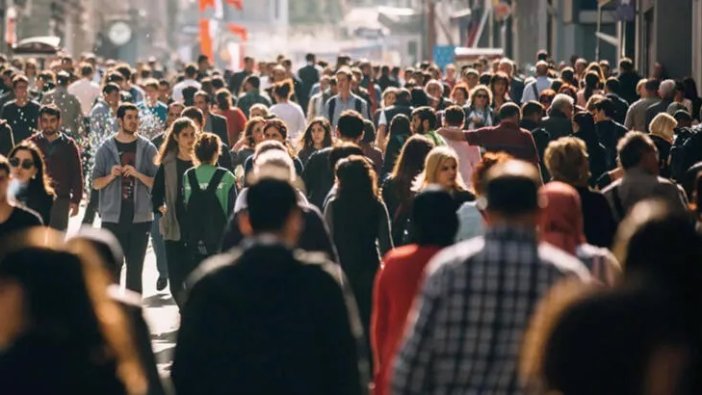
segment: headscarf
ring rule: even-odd
[[[540,188],[540,194],[547,202],[546,206],[542,213],[540,221],[540,232],[541,240],[553,245],[575,256],[577,246],[586,243],[580,197],[577,191],[569,185],[561,182],[551,182]]]

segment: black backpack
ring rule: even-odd
[[[186,236],[186,242],[189,248],[204,257],[212,255],[219,251],[222,238],[227,219],[216,194],[217,189],[226,172],[224,169],[218,167],[210,180],[206,189],[200,189],[195,172],[191,170],[188,174],[188,182],[192,192],[187,204],[183,232]]]
[[[328,113],[328,118],[329,122],[333,122],[333,118],[336,106],[337,96],[335,96],[330,99]],[[364,118],[366,117],[366,114],[363,114],[362,109],[362,102],[358,98],[354,98],[354,106],[356,111]]]

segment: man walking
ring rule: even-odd
[[[81,67],[80,72],[81,78],[68,86],[68,92],[76,97],[80,103],[82,114],[86,117],[88,116],[99,97],[101,92],[100,87],[97,83],[93,81],[94,77],[94,68],[88,63],[84,63]]]
[[[39,112],[39,126],[40,132],[34,135],[29,139],[41,150],[48,174],[51,180],[56,196],[51,210],[50,227],[64,232],[68,226],[68,218],[77,216],[83,193],[83,174],[82,163],[78,148],[74,140],[60,131],[61,111],[55,106],[50,104],[42,106]]]
[[[17,75],[12,80],[12,86],[15,99],[8,102],[3,106],[0,112],[0,118],[6,120],[11,128],[13,135],[14,145],[18,144],[22,141],[28,138],[34,133],[37,126],[37,122],[40,105],[29,98],[29,80],[23,75]]]
[[[61,120],[61,127],[68,133],[77,136],[81,133],[83,124],[83,115],[80,102],[76,97],[68,92],[68,87],[71,77],[66,71],[60,71],[57,76],[57,84],[56,88],[45,95],[42,100],[42,104],[53,104],[60,110],[62,115]]]
[[[336,74],[337,80],[338,94],[330,98],[325,105],[324,113],[321,115],[327,118],[335,129],[341,114],[348,110],[354,110],[367,119],[369,114],[368,109],[368,103],[360,97],[351,92],[351,83],[354,77],[352,73],[348,68],[344,67],[339,70]]]
[[[99,191],[99,210],[102,220],[102,227],[112,232],[119,241],[124,252],[127,267],[126,284],[127,288],[139,293],[142,293],[142,272],[151,223],[153,218],[150,191],[157,168],[153,160],[158,151],[149,140],[136,134],[139,122],[138,109],[134,104],[126,103],[120,105],[117,111],[117,118],[120,128],[117,134],[105,141],[97,151],[93,171],[93,187]]]

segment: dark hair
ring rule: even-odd
[[[410,119],[406,115],[402,114],[398,114],[394,116],[390,122],[389,133],[389,140],[396,136],[410,136],[412,133],[410,125]]]
[[[411,223],[413,237],[417,244],[424,245],[431,245],[444,247],[452,245],[455,240],[455,236],[459,226],[458,217],[455,210],[455,203],[450,193],[440,188],[431,186],[424,189],[414,198],[412,206]]]
[[[444,111],[444,115],[445,123],[449,126],[455,126],[457,127],[463,125],[465,120],[465,114],[463,109],[460,106],[454,105],[449,107]]]
[[[293,89],[293,83],[291,79],[287,79],[285,80],[274,84],[273,88],[273,92],[276,96],[286,100],[289,100],[292,95]]]
[[[621,68],[623,72],[633,72],[634,70],[634,64],[632,60],[629,58],[625,57],[620,59],[619,63],[619,67]]]
[[[319,125],[324,129],[325,135],[324,133],[323,147],[327,147],[331,146],[333,142],[331,130],[331,126],[329,122],[326,118],[322,117],[316,117],[308,124],[306,129],[301,138],[301,147],[304,148],[313,147],[314,143],[312,139],[312,129],[314,125]]]
[[[648,135],[641,132],[632,131],[627,133],[618,143],[617,148],[619,160],[621,165],[624,169],[628,169],[638,165],[641,161],[644,154],[656,150],[656,147],[651,139]]]
[[[487,199],[487,209],[494,212],[498,212],[509,217],[517,216],[533,212],[538,209],[538,192],[541,182],[541,177],[536,167],[529,163],[517,160],[510,160],[496,165],[488,171],[485,181],[485,195]]]
[[[132,71],[129,65],[125,64],[121,64],[117,66],[116,66],[113,70],[122,75],[125,80],[130,80],[132,73]]]
[[[690,100],[698,100],[699,96],[698,97],[698,92],[695,80],[691,77],[685,77],[682,81],[684,85],[685,97],[686,98]]]
[[[586,73],[584,80],[585,82],[584,95],[585,101],[589,100],[593,94],[595,89],[597,89],[600,83],[600,75],[594,71],[590,71]]]
[[[37,146],[33,142],[25,140],[14,146],[14,148],[8,153],[8,159],[13,158],[17,152],[23,150],[29,152],[37,170],[36,176],[30,180],[28,185],[27,190],[30,195],[36,195],[55,196],[55,192],[52,186],[51,181],[47,172],[45,163],[43,159],[43,155]]]
[[[106,83],[102,89],[102,93],[106,95],[107,94],[109,94],[120,91],[120,87],[116,83],[110,82]]]
[[[67,86],[70,81],[71,77],[71,75],[65,71],[61,71],[59,72],[58,72],[56,77],[56,81],[58,85],[63,87]]]
[[[186,65],[185,70],[184,68],[184,73],[186,77],[193,77],[197,75],[198,71],[198,69],[196,65],[191,63],[191,64]]]
[[[120,83],[124,81],[125,79],[121,74],[113,71],[108,74],[106,78],[106,82],[110,83],[110,82],[119,84]]]
[[[352,155],[363,155],[363,150],[357,145],[353,143],[345,142],[341,142],[334,146],[331,151],[329,158],[330,167],[334,170],[339,161]]]
[[[336,195],[337,200],[347,200],[362,204],[364,202],[378,200],[377,179],[373,166],[367,158],[362,155],[351,155],[347,157],[339,160],[334,167],[336,176],[338,181],[338,189]]]
[[[362,140],[363,143],[367,143],[370,144],[374,142],[376,138],[376,131],[374,123],[370,120],[364,119],[364,134]]]
[[[248,188],[246,197],[249,220],[253,231],[257,233],[266,232],[273,232],[282,230],[288,219],[292,213],[298,210],[297,195],[294,189],[288,182],[273,178],[264,178],[259,180]]]
[[[215,96],[217,107],[221,110],[227,110],[231,108],[232,104],[232,98],[231,94],[228,89],[223,88],[216,91]]]
[[[184,117],[190,118],[202,127],[204,127],[205,123],[204,116],[202,112],[199,108],[192,106],[188,106],[181,112],[181,116]]]
[[[242,138],[246,139],[246,143],[251,149],[255,149],[255,144],[253,136],[253,130],[258,123],[264,124],[265,126],[266,121],[264,118],[258,117],[253,117],[248,120],[246,124],[244,133]]]
[[[131,103],[121,103],[118,108],[116,114],[117,118],[123,120],[128,110],[129,111],[134,111],[138,113],[138,108],[135,104]]]
[[[197,59],[197,62],[198,64],[204,61],[209,61],[209,57],[207,55],[201,54],[200,54]]]
[[[437,125],[437,121],[436,114],[433,108],[426,106],[416,108],[411,112],[412,117],[417,116],[421,122],[428,121],[429,123],[429,129],[431,130],[435,129]]]
[[[410,90],[411,102],[412,107],[423,107],[429,105],[429,100],[428,96],[423,88],[415,87]]]
[[[502,105],[499,110],[498,114],[499,118],[503,120],[515,117],[521,120],[521,110],[517,104],[509,102]]]
[[[611,118],[615,116],[615,109],[614,104],[612,100],[608,98],[603,98],[595,103],[594,105],[595,109],[599,111],[603,111],[607,117]]]
[[[660,87],[661,81],[657,79],[648,79],[645,83],[644,88],[645,86],[645,90],[652,93],[656,93],[659,89]]]
[[[178,151],[178,143],[175,137],[179,137],[182,131],[189,127],[196,131],[197,131],[197,127],[190,118],[182,117],[174,121],[166,132],[165,138],[159,149],[159,153],[156,159],[156,164],[161,164],[169,153]]]
[[[244,81],[244,85],[247,84],[251,85],[254,89],[259,89],[260,87],[260,79],[259,77],[254,75],[249,75]]]
[[[521,108],[522,115],[523,119],[529,117],[535,114],[540,114],[538,115],[543,116],[544,112],[544,106],[539,102],[532,100],[523,104]]]
[[[340,116],[337,123],[337,128],[340,135],[346,138],[355,140],[362,136],[364,131],[363,118],[359,113],[353,110],[345,110]]]
[[[611,77],[606,80],[606,81],[605,85],[607,89],[608,90],[616,94],[619,94],[620,92],[621,85],[619,80],[615,77]]]
[[[288,130],[287,126],[283,120],[278,118],[271,118],[273,119],[266,120],[266,122],[263,129],[264,133],[269,128],[276,128],[283,138],[287,140]]]
[[[211,99],[209,94],[206,91],[202,90],[197,90],[194,95],[193,98],[193,99],[196,97],[202,97],[204,98],[206,103],[209,104],[211,103]]]
[[[94,70],[93,66],[88,63],[83,63],[81,66],[80,73],[82,77],[86,77],[92,75],[94,71]]]
[[[221,140],[216,134],[205,132],[200,135],[195,144],[194,150],[195,156],[199,163],[214,164],[218,158],[221,152]]]
[[[407,194],[410,194],[410,189],[414,180],[424,169],[425,160],[429,153],[434,147],[434,143],[426,137],[422,135],[412,135],[404,144],[396,161],[392,172],[390,176],[398,185],[398,190]]]
[[[38,111],[38,116],[40,119],[42,115],[47,114],[47,115],[56,117],[61,120],[61,111],[55,104],[51,103],[50,104],[46,104],[41,106],[39,112]]]

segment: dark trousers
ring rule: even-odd
[[[81,224],[86,224],[92,226],[98,208],[99,202],[99,191],[95,189],[91,189],[89,200],[85,210],[83,219]]]
[[[54,200],[50,215],[50,227],[57,230],[62,231],[66,230],[68,226],[68,219],[70,207],[70,197],[59,197]]]
[[[113,223],[102,223],[102,228],[107,230],[113,233],[119,242],[124,254],[126,263],[126,287],[134,292],[142,293],[142,277],[143,267],[149,236],[151,222],[143,222],[125,226]],[[121,270],[121,265],[116,270],[117,278],[120,278]]]
[[[189,250],[183,241],[177,241],[165,240],[166,261],[168,262],[168,270],[169,286],[171,294],[177,305],[182,308],[184,301],[185,282],[188,276],[194,268],[193,261]]]

